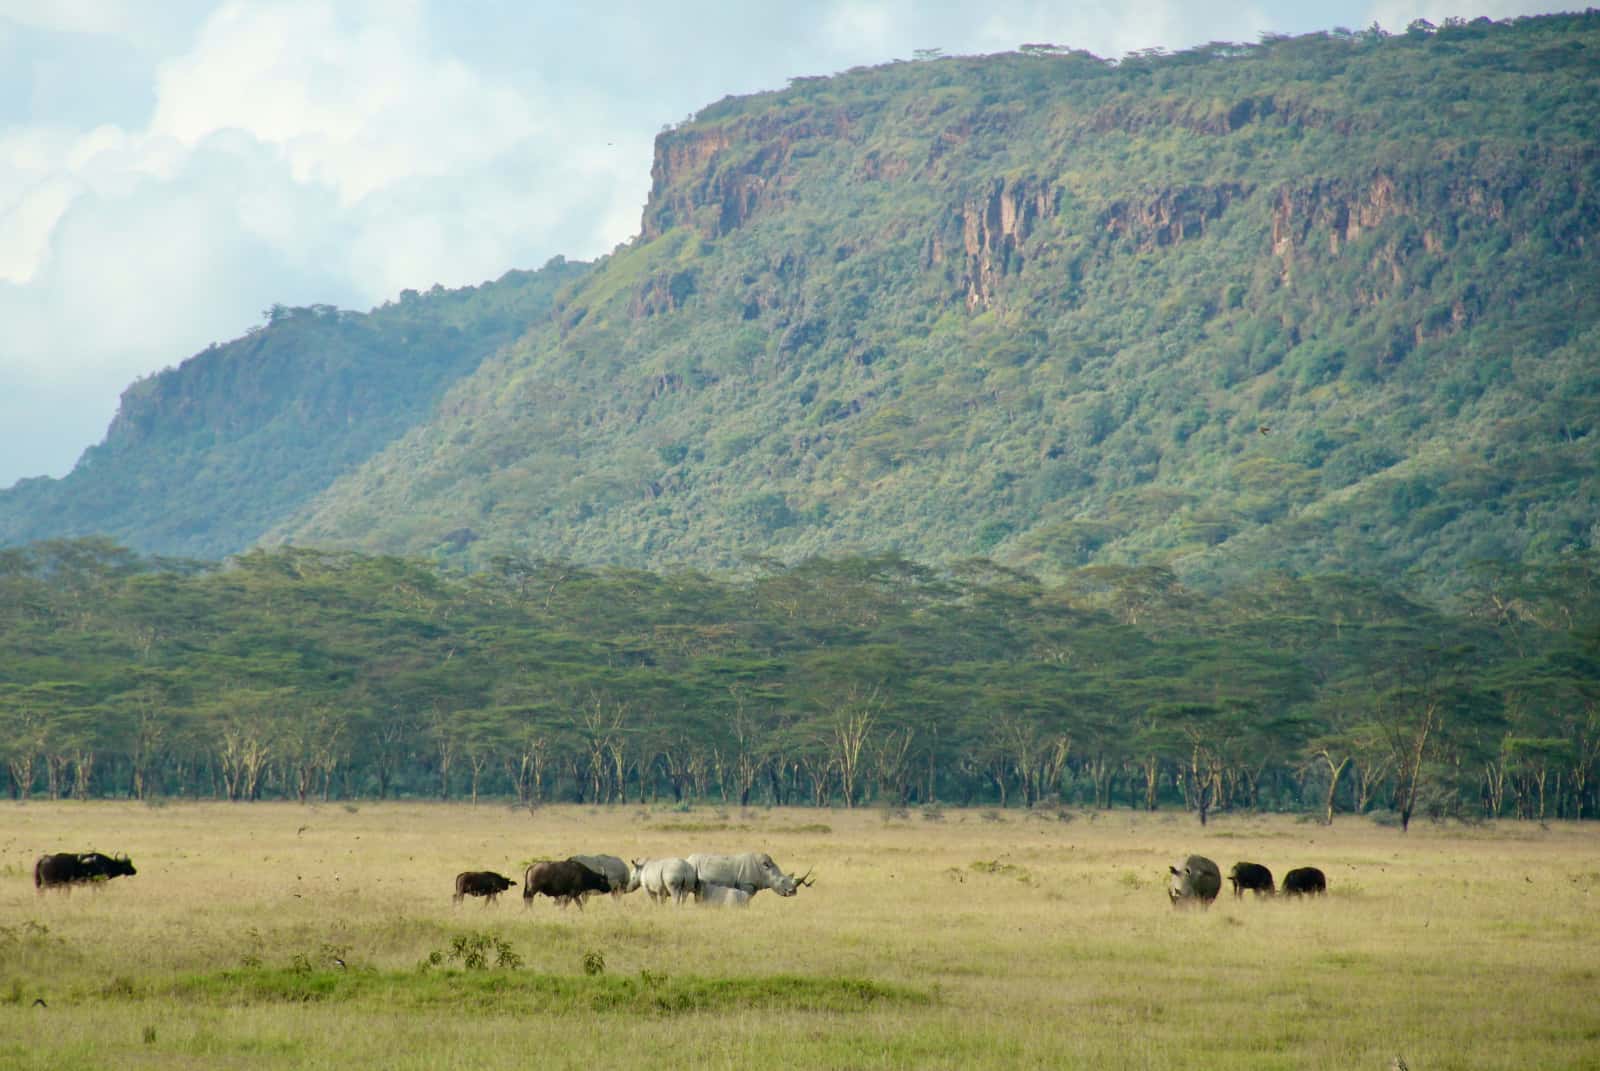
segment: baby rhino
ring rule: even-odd
[[[1208,858],[1192,854],[1186,860],[1182,868],[1170,867],[1169,896],[1174,907],[1183,907],[1198,902],[1202,908],[1208,907],[1220,892],[1221,874],[1217,864]]]
[[[1271,871],[1265,866],[1249,862],[1237,862],[1229,872],[1228,879],[1232,884],[1236,899],[1243,896],[1246,890],[1253,891],[1258,897],[1264,893],[1269,896],[1275,895],[1276,889]]]

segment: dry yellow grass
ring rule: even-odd
[[[1077,814],[1073,820],[949,811],[942,822],[887,818],[883,812],[546,808],[533,815],[501,806],[35,803],[0,807],[0,1067],[595,1068],[598,1061],[737,1068],[774,1059],[817,1067],[1069,1067],[1386,1068],[1397,1053],[1414,1069],[1600,1067],[1599,826],[1508,824],[1395,831],[1348,818],[1329,829],[1284,818],[1223,816],[1204,831],[1185,815]],[[641,894],[563,912],[544,899],[525,912],[515,889],[497,905],[451,905],[452,878],[459,869],[496,869],[520,879],[523,861],[587,851],[644,856],[765,849],[791,870],[816,866],[817,884],[790,901],[763,892],[746,912],[652,906]],[[1321,866],[1332,893],[1319,903],[1222,898],[1210,912],[1173,912],[1164,895],[1166,865],[1193,851],[1231,862]],[[35,896],[30,867],[42,850],[129,851],[141,873],[95,890]],[[470,932],[489,932],[522,957],[514,972],[419,972],[422,959]],[[605,1005],[625,982],[631,989],[666,984],[681,1006]],[[777,974],[835,984],[842,1003],[809,1006],[798,982],[762,982]],[[584,957],[602,954],[605,978],[585,979]],[[852,979],[884,988],[856,1007]],[[363,986],[346,985],[329,958],[338,954]],[[282,979],[327,991],[273,990]]]

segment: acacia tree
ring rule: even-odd
[[[141,801],[146,799],[151,787],[150,782],[164,749],[170,726],[164,688],[154,680],[147,680],[113,700],[110,716],[120,730],[120,748],[129,765],[131,796]]]
[[[48,725],[43,713],[23,698],[24,689],[12,686],[0,694],[0,746],[12,784],[12,791],[20,799],[29,800],[36,776],[37,764],[45,753],[48,736]]]
[[[877,687],[864,692],[852,687],[831,711],[829,718],[829,746],[834,767],[838,775],[846,808],[854,808],[866,754],[866,746],[881,712],[882,700]]]
[[[317,790],[320,782],[322,798],[327,798],[333,770],[337,766],[343,745],[344,726],[332,708],[318,703],[300,701],[291,705],[283,721],[279,738],[279,750],[289,784],[297,799],[303,803]]]
[[[730,686],[729,691],[732,709],[727,726],[731,743],[729,773],[741,807],[748,807],[753,789],[771,757],[770,733],[752,708],[752,700],[748,692],[736,686]]]
[[[281,735],[281,726],[276,715],[279,704],[293,701],[286,691],[266,689],[233,689],[224,693],[213,706],[210,720],[214,752],[225,796],[229,801],[256,800],[261,789],[263,777],[270,763],[276,758]]]
[[[1400,817],[1402,832],[1407,832],[1418,801],[1428,784],[1430,762],[1442,743],[1450,715],[1468,706],[1469,692],[1460,677],[1461,667],[1471,653],[1469,648],[1442,649],[1431,644],[1412,648],[1390,662],[1381,675],[1383,685],[1374,689],[1376,703],[1373,721],[1387,749],[1395,784],[1394,806]]]
[[[589,782],[591,800],[596,803],[621,796],[621,802],[626,802],[621,755],[621,739],[625,732],[629,716],[628,705],[600,691],[592,691],[583,699],[574,721],[574,729],[582,751],[581,764]],[[579,773],[574,766],[575,777]]]

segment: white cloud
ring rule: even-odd
[[[124,33],[132,30],[140,20],[140,12],[136,7],[120,0],[52,0],[48,3],[41,3],[36,0],[0,0],[0,18],[26,26],[60,32],[83,33]]]
[[[822,24],[826,40],[831,47],[847,54],[863,51],[887,58],[885,51],[892,48],[900,35],[899,30],[905,25],[906,7],[905,3],[870,2],[866,0],[841,0],[832,5],[823,17]]]
[[[1437,25],[1449,17],[1473,18],[1486,17],[1497,20],[1552,11],[1552,5],[1524,0],[1381,0],[1369,8],[1366,17],[1359,23],[1363,26],[1376,22],[1389,32],[1402,32],[1414,19],[1423,18]]]
[[[207,22],[193,52],[163,67],[159,77],[159,102],[150,130],[191,144],[220,129],[239,128],[284,154],[297,181],[328,183],[348,205],[391,183],[417,174],[458,174],[483,164],[542,129],[526,86],[515,90],[483,81],[457,59],[431,54],[422,35],[423,24],[415,5],[385,5],[383,21],[343,19],[328,4],[305,1],[270,5],[229,3]]]
[[[155,65],[155,106],[147,126],[74,129],[58,124],[0,127],[0,358],[0,392],[58,400],[67,386],[95,382],[93,433],[30,464],[10,426],[0,431],[0,486],[43,470],[59,475],[110,420],[118,393],[130,380],[246,330],[273,302],[372,305],[408,287],[473,284],[560,253],[594,256],[634,230],[648,177],[648,138],[607,132],[606,117],[580,100],[549,103],[532,73],[515,82],[481,76],[461,60],[432,49],[415,5],[231,2],[217,8],[184,48]],[[113,30],[121,7],[87,4],[54,12],[53,29]],[[630,156],[598,148],[607,141],[627,143]]]

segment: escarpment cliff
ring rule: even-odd
[[[1600,14],[1420,27],[1403,35],[1339,32],[1108,60],[1042,45],[1013,54],[887,64],[716,103],[658,138],[639,236],[548,294],[550,312],[447,387],[427,416],[276,520],[263,539],[432,555],[469,566],[512,554],[667,567],[888,549],[931,561],[980,556],[1047,574],[1091,565],[1156,564],[1196,583],[1263,569],[1407,572],[1422,586],[1452,587],[1465,561],[1561,554],[1595,545],[1600,493],[1592,436],[1600,418],[1597,160]]]

